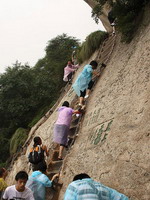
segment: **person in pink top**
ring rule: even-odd
[[[60,145],[59,150],[59,154],[58,159],[61,160],[62,160],[62,156],[64,148],[65,147],[67,146],[67,142],[68,138],[69,128],[71,123],[72,115],[75,113],[80,113],[80,111],[78,110],[73,110],[73,109],[69,107],[69,103],[70,102],[66,101],[61,105],[63,106],[58,109],[59,115],[58,113],[58,118],[54,126],[54,131],[53,142]]]
[[[75,71],[75,70],[79,68],[79,65],[73,65],[71,61],[68,61],[68,63],[66,67],[64,69],[64,74],[63,81],[71,83],[72,76]]]

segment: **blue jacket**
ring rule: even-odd
[[[32,190],[35,200],[44,200],[45,198],[45,188],[47,187],[51,187],[52,185],[52,183],[46,175],[39,171],[34,171],[29,178],[29,180],[27,182],[26,186],[30,188]]]

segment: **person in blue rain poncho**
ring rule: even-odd
[[[79,105],[83,105],[84,98],[86,94],[86,89],[88,89],[88,85],[92,79],[92,75],[95,74],[93,75],[99,76],[99,73],[95,71],[94,71],[97,67],[98,63],[94,60],[90,62],[90,64],[85,65],[84,68],[77,78],[75,82],[72,87],[73,87],[74,90],[79,97]]]
[[[36,199],[34,200],[44,200],[45,198],[45,188],[48,187],[52,187],[52,183],[54,179],[58,177],[60,175],[56,174],[54,175],[51,180],[46,176],[46,173],[47,167],[46,163],[39,163],[37,167],[37,171],[32,172],[31,176],[30,176],[28,181],[27,182],[26,186],[32,190],[34,198]]]

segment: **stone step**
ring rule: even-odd
[[[51,161],[48,166],[48,171],[55,170],[59,170],[61,167],[63,163],[63,160],[59,160],[57,161]]]
[[[58,160],[59,150],[54,150],[52,154],[52,156],[51,160],[53,161],[57,161]]]
[[[110,49],[111,49],[114,43],[113,43],[111,44],[110,44],[104,48],[103,53],[102,51],[103,54],[107,52],[108,52],[108,55],[110,53]]]
[[[105,44],[104,48],[105,48],[109,45],[114,43],[115,37],[111,37]]]

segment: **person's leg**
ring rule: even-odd
[[[83,105],[84,98],[86,93],[86,90],[82,91],[80,91],[80,95],[79,102],[80,105]]]
[[[67,76],[68,78],[68,82],[71,83],[71,81],[73,73],[72,72]]]
[[[86,100],[88,98],[91,92],[91,90],[89,89],[87,89],[85,97]]]
[[[112,28],[113,30],[113,34],[115,34],[115,26],[113,24]]]
[[[58,159],[62,159],[63,152],[64,148],[64,145],[60,144],[59,151]]]
[[[95,81],[91,80],[88,85],[88,88],[86,92],[85,99],[88,98],[91,92],[91,90],[94,84],[94,82]]]
[[[80,97],[79,100],[79,105],[83,105],[84,97]]]

